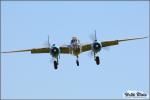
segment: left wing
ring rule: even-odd
[[[41,53],[50,53],[50,48],[32,48],[34,49],[29,49],[21,50],[13,51],[1,52],[2,53],[9,53],[22,52],[31,52],[32,54]],[[60,53],[65,54],[69,54],[69,47],[65,46],[62,46],[58,49],[60,49]]]
[[[13,51],[1,52],[4,53],[8,53],[21,52],[31,52],[32,54],[37,53],[49,53],[50,52],[50,48],[32,48],[34,49],[29,49],[21,50]]]

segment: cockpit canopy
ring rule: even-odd
[[[76,38],[78,37],[72,37],[71,44],[79,44],[81,42]]]

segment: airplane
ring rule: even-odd
[[[72,37],[72,39],[69,45],[63,45],[59,47],[58,47],[54,44],[51,45],[49,42],[49,35],[48,38],[48,47],[44,48],[35,48],[22,50],[12,51],[2,52],[0,53],[5,53],[22,52],[31,52],[31,54],[44,53],[50,53],[50,55],[54,58],[53,63],[55,71],[57,69],[58,69],[59,60],[58,59],[60,58],[60,54],[69,54],[73,55],[77,57],[76,62],[77,66],[79,66],[79,59],[78,61],[79,55],[80,53],[88,51],[92,51],[93,55],[94,55],[94,59],[97,65],[101,64],[100,63],[100,60],[98,55],[97,55],[101,50],[102,49],[106,47],[111,46],[117,45],[121,42],[123,42],[128,41],[142,39],[147,38],[149,37],[143,37],[129,38],[116,40],[106,41],[98,42],[97,40],[96,31],[95,29],[95,34],[93,43],[81,44],[78,38],[76,37]]]

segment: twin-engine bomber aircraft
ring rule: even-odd
[[[96,30],[95,32],[95,38],[93,42],[93,43],[84,44],[80,44],[80,42],[78,38],[76,37],[72,37],[72,39],[70,45],[66,45],[58,47],[55,46],[55,44],[51,45],[50,46],[49,40],[49,36],[48,39],[48,43],[49,47],[45,48],[37,48],[22,50],[13,51],[3,52],[1,53],[5,53],[22,52],[26,52],[30,51],[32,54],[41,53],[50,53],[50,54],[54,59],[53,64],[54,62],[54,69],[57,69],[58,67],[58,59],[60,54],[71,54],[77,57],[76,63],[78,67],[79,66],[79,62],[78,58],[80,53],[88,51],[92,50],[90,51],[92,51],[94,56],[94,60],[95,60],[97,65],[101,64],[100,63],[100,60],[98,55],[97,54],[101,49],[105,47],[117,45],[121,42],[140,39],[148,38],[146,37],[131,38],[116,40],[108,41],[98,42],[97,39],[96,34]]]

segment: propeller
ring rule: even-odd
[[[97,41],[96,30],[95,31],[95,40],[93,41]]]
[[[94,44],[94,42],[99,42],[100,44],[100,41],[97,41],[97,31],[95,29],[94,34],[90,34],[90,38]],[[92,51],[88,52],[88,56],[91,57],[95,56],[94,55],[94,52],[91,50]],[[106,47],[101,49],[108,51],[111,49],[108,47]]]
[[[95,29],[94,34],[90,34],[89,39],[90,37],[90,39],[93,43],[97,41],[97,38],[96,31]],[[94,55],[94,54],[93,50],[92,50],[88,52],[88,56],[91,57],[95,56]]]
[[[89,38],[91,41],[92,43],[95,39],[95,38],[93,34],[91,34],[90,33]]]
[[[51,48],[51,44],[50,45],[49,38],[49,34],[48,36],[48,44],[49,50]],[[60,58],[60,53],[58,56],[59,60]],[[55,44],[52,45],[53,46],[55,46]],[[54,59],[54,58],[53,57],[53,59]]]
[[[49,36],[48,34],[48,37],[46,41],[44,41],[43,45],[45,46],[43,47],[50,48],[51,46]]]
[[[51,46],[49,40],[49,34],[48,36],[48,45],[49,49]]]
[[[95,29],[94,34],[90,34],[90,36],[89,37],[92,42],[98,41],[97,40],[96,31]]]

